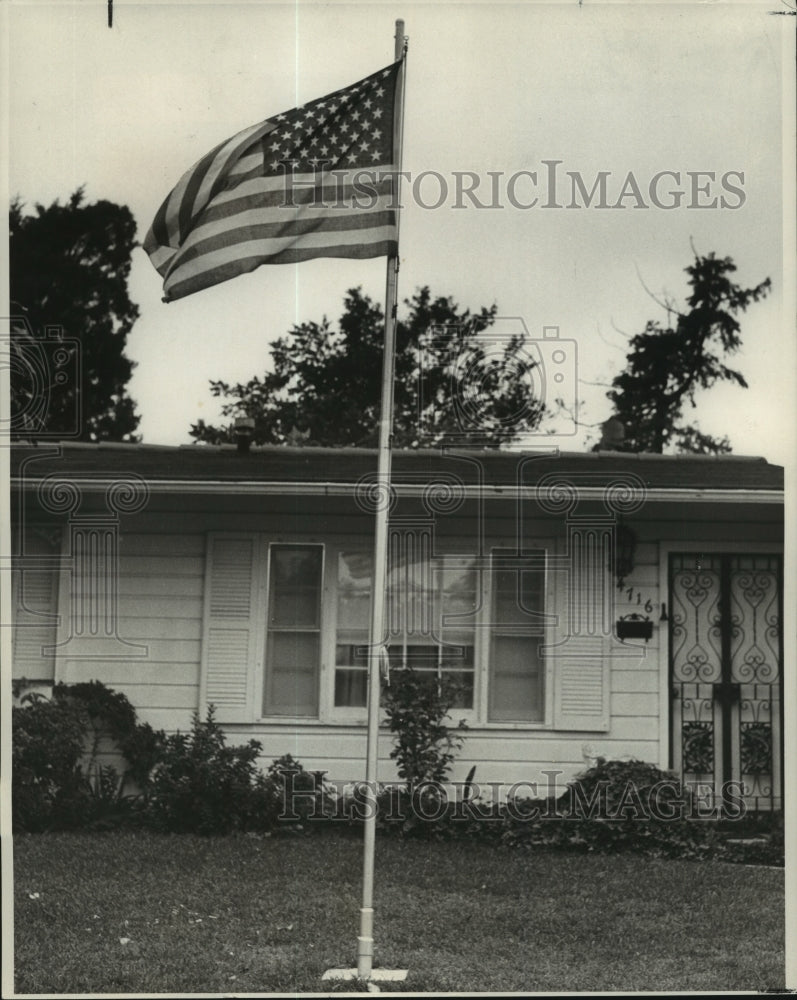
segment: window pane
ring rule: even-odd
[[[319,627],[322,553],[321,546],[280,546],[272,546],[270,553],[269,600],[269,626],[315,628]]]
[[[539,652],[540,637],[536,636],[508,636],[494,635],[491,648],[490,718],[494,721],[542,721],[544,717],[543,686],[543,672]]]
[[[449,624],[465,627],[469,624],[472,630],[473,623],[466,620],[473,616],[477,609],[477,577],[470,560],[459,565],[445,564],[440,574],[440,581],[443,621]]]
[[[446,671],[472,671],[474,664],[474,646],[463,644],[443,647],[440,648],[439,665],[441,670]]]
[[[314,628],[318,626],[318,590],[302,591],[296,590],[278,594],[273,596],[271,613],[269,621],[270,626],[285,627],[301,627]]]
[[[404,645],[400,643],[391,644],[389,648],[389,656],[390,666],[394,668],[409,667],[421,671],[437,671],[439,656],[439,646],[431,641],[427,644],[420,644],[416,643]]]
[[[338,593],[338,614],[337,621],[339,630],[350,630],[359,629],[367,631],[369,627],[370,601],[370,592],[365,594],[352,594],[344,591]]]
[[[318,692],[317,671],[319,659],[319,633],[270,631],[268,640],[266,694],[264,710],[265,714],[316,716],[318,709]]]
[[[474,623],[477,604],[477,577],[470,556],[442,559],[418,558],[424,547],[421,539],[417,545],[397,545],[392,553],[387,585],[386,625],[390,635],[389,656],[391,668],[411,667],[428,677],[430,684],[438,685],[444,672],[459,681],[461,690],[456,707],[469,708],[473,706]],[[361,707],[366,704],[366,674],[363,669],[367,664],[367,655],[357,655],[357,649],[367,645],[372,586],[371,553],[341,553],[338,564],[335,706]],[[442,626],[443,614],[457,616],[447,626]]]
[[[498,568],[493,572],[495,625],[510,625],[514,624],[526,626],[542,625],[541,618],[543,612],[543,570],[526,570],[511,568]]]
[[[435,599],[435,576],[431,559],[421,561],[393,558],[388,575],[386,619],[388,629],[391,635],[405,633],[415,635],[430,635],[437,619],[438,610]]]
[[[337,628],[335,661],[334,702],[335,707],[364,708],[367,703],[367,678],[369,629],[372,588],[372,556],[370,552],[345,552],[339,554],[337,573]]]
[[[454,683],[455,696],[452,702],[452,708],[469,709],[473,707],[473,694],[474,676],[472,671],[463,671],[461,672],[446,672],[442,675]]]
[[[367,672],[362,670],[337,669],[335,676],[335,707],[366,707],[367,701]]]
[[[369,629],[371,596],[372,588],[371,555],[363,553],[340,553],[338,561],[337,609],[337,626],[338,634],[347,631],[353,633],[358,632],[366,637]]]

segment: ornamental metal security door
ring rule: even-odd
[[[732,797],[738,815],[740,797],[747,811],[782,810],[782,577],[780,556],[683,553],[670,555],[670,662],[672,766],[690,786],[699,786],[704,800],[710,800],[717,812],[727,811]]]

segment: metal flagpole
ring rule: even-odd
[[[384,640],[384,617],[387,575],[388,520],[390,504],[391,449],[393,408],[398,272],[399,268],[398,240],[400,215],[399,198],[401,178],[403,134],[403,107],[406,49],[403,20],[396,20],[395,61],[402,61],[397,81],[394,114],[394,147],[397,173],[394,191],[397,229],[396,254],[387,261],[384,344],[377,475],[377,503],[375,535],[373,589],[369,643],[368,715],[364,833],[363,886],[357,954],[357,976],[364,979],[371,978],[374,946],[373,937],[373,897],[376,813],[376,793],[380,696],[380,671],[387,652]]]

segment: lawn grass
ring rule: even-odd
[[[690,990],[764,990],[784,987],[784,891],[782,870],[719,863],[503,849],[476,843],[378,839],[376,867],[376,967],[410,969],[406,983],[379,985],[408,992]],[[113,833],[28,835],[14,837],[15,987],[18,993],[303,993],[355,987],[320,982],[325,968],[354,966],[363,850],[359,838],[332,833],[307,836],[209,838]]]

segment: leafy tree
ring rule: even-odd
[[[15,198],[10,209],[10,293],[16,320],[12,325],[12,425],[21,435],[45,432],[50,438],[60,433],[85,440],[132,440],[140,419],[125,388],[135,365],[124,354],[127,336],[138,316],[138,308],[129,298],[127,285],[137,226],[128,208],[105,200],[85,205],[82,187],[63,205],[56,200],[48,208],[37,203],[34,214],[25,214],[20,200]],[[47,404],[33,423],[23,419],[42,390],[48,393]],[[52,356],[53,340],[62,337],[70,358],[56,366]],[[55,375],[63,376],[63,384],[56,384]],[[73,341],[80,343],[79,355]]]
[[[496,305],[473,314],[462,310],[449,298],[432,296],[427,286],[404,302],[408,314],[397,323],[396,366],[393,439],[397,447],[431,446],[454,434],[458,442],[494,448],[537,426],[545,407],[533,397],[532,360],[523,353],[524,338],[517,335],[495,345],[479,337],[495,320]],[[254,442],[261,444],[303,443],[330,446],[375,446],[381,393],[383,310],[358,289],[350,289],[344,300],[344,312],[335,331],[329,321],[301,323],[271,345],[272,371],[243,383],[210,382],[213,395],[231,400],[222,406],[223,417],[249,416],[255,419]],[[233,426],[212,427],[200,420],[189,431],[198,442],[221,443],[233,440]]]
[[[752,288],[743,289],[729,277],[737,270],[731,258],[717,258],[713,253],[706,256],[695,255],[695,262],[685,269],[691,291],[686,301],[687,311],[681,313],[668,304],[668,326],[649,320],[644,331],[631,339],[624,371],[614,378],[608,397],[614,403],[616,415],[624,426],[626,436],[621,450],[661,453],[672,444],[680,451],[718,453],[731,451],[728,438],[716,439],[700,431],[696,426],[680,424],[686,402],[694,407],[696,390],[709,388],[718,382],[728,381],[747,388],[743,374],[725,365],[723,358],[739,349],[741,342],[738,314],[769,293],[771,282],[769,278]]]

